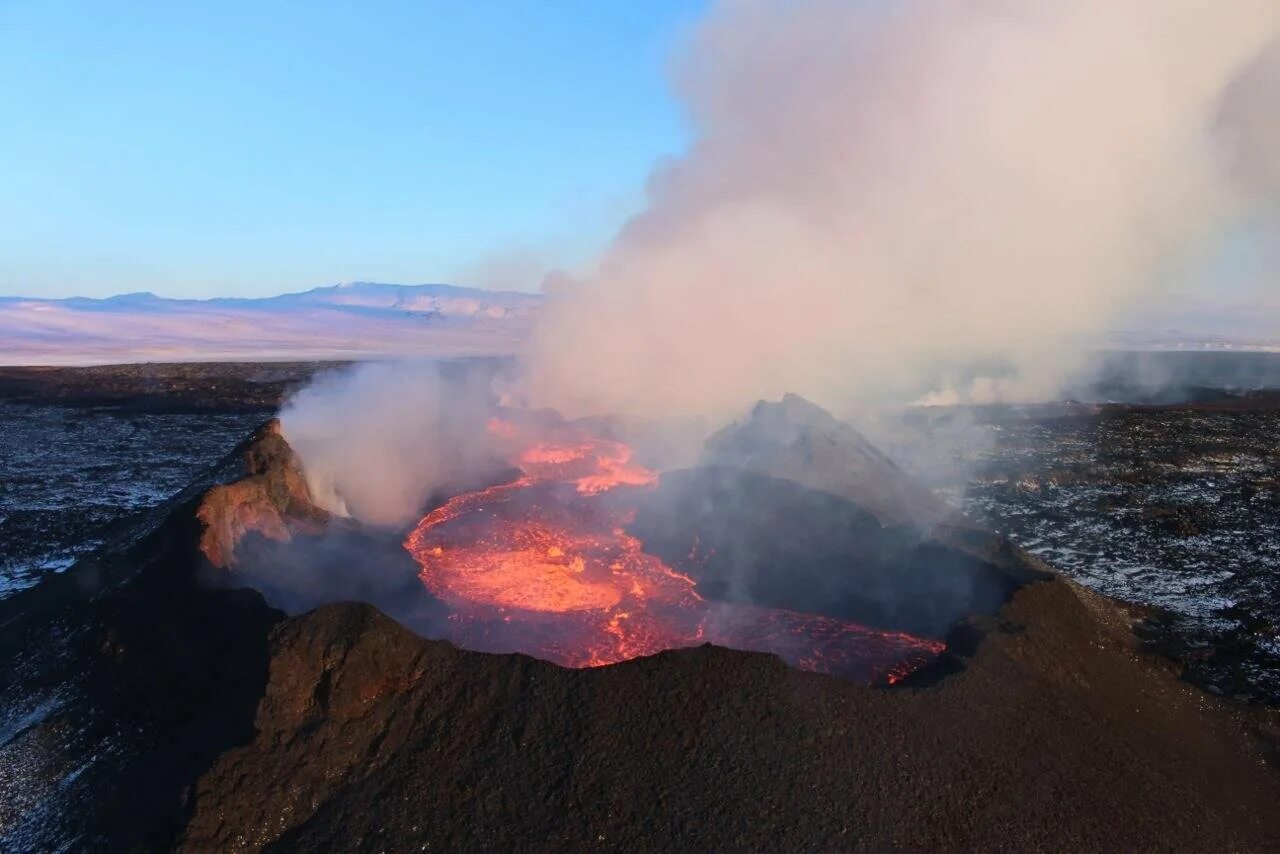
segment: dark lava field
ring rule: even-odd
[[[266,364],[113,365],[93,368],[0,368],[0,598],[34,584],[43,573],[61,571],[102,543],[115,524],[174,495],[271,415],[286,391],[328,365],[294,363]]]
[[[226,454],[269,413],[137,413],[110,407],[70,407],[42,404],[0,403],[0,597],[35,584],[44,573],[65,569],[100,544],[113,524],[138,511],[154,506],[186,486],[200,470]]]
[[[1034,407],[935,408],[916,411],[894,441],[880,440],[882,448],[976,520],[1002,533],[1088,587],[1129,602],[1151,606],[1149,642],[1185,664],[1188,677],[1211,692],[1246,701],[1280,704],[1280,398],[1263,393],[1248,395],[1200,395],[1194,400],[1135,405],[1062,404]],[[214,366],[32,372],[5,369],[0,379],[0,597],[31,585],[45,573],[61,571],[102,542],[117,523],[175,493],[270,415],[281,394],[315,370],[313,364],[265,368]]]
[[[1280,397],[1262,396],[1212,405],[995,407],[917,414],[911,440],[900,442],[893,452],[911,470],[911,449],[941,433],[965,439],[945,446],[950,457],[946,469],[917,471],[940,493],[974,519],[997,530],[1082,584],[1123,601],[1154,607],[1149,623],[1150,641],[1188,666],[1188,677],[1212,692],[1243,700],[1280,704]]]

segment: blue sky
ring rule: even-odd
[[[657,158],[680,152],[686,141],[681,115],[666,86],[670,51],[702,12],[703,3],[656,0],[425,2],[114,3],[10,0],[0,9],[0,293],[55,297],[146,290],[173,296],[259,295],[354,279],[406,282],[445,281],[537,287],[536,270],[587,259],[641,201],[644,178]]]

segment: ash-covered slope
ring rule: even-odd
[[[951,634],[948,659],[910,685],[878,690],[793,670],[772,656],[705,647],[669,652],[600,669],[568,670],[523,656],[478,654],[417,636],[366,604],[340,603],[288,618],[240,583],[268,586],[270,567],[225,558],[277,555],[286,587],[317,516],[299,491],[287,445],[269,428],[228,464],[176,501],[165,515],[124,533],[103,558],[0,605],[0,685],[7,714],[0,749],[3,824],[0,839],[9,848],[71,847],[226,849],[558,849],[566,847],[729,848],[1041,847],[1269,849],[1280,845],[1280,779],[1274,769],[1280,737],[1275,716],[1223,703],[1177,680],[1169,665],[1139,653],[1125,610],[1056,576],[1015,585],[998,612],[969,618]],[[324,573],[358,579],[379,557],[361,545]],[[386,581],[378,596],[394,611],[398,581]],[[1022,557],[1007,550],[1001,560],[1013,567]]]

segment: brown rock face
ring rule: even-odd
[[[279,422],[272,420],[262,431],[245,453],[247,476],[234,483],[215,486],[207,492],[196,514],[204,527],[200,542],[200,550],[213,566],[225,569],[234,565],[236,545],[251,531],[273,541],[289,542],[297,530],[314,531],[328,520],[328,514],[314,505],[297,459],[280,432]]]

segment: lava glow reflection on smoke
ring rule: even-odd
[[[656,487],[657,474],[635,462],[627,444],[576,433],[567,439],[529,443],[512,456],[522,474],[508,483],[458,495],[422,518],[404,544],[420,565],[423,585],[452,608],[448,638],[466,648],[497,652],[522,652],[570,667],[600,666],[703,642],[774,653],[798,668],[832,673],[863,682],[893,682],[931,660],[943,649],[943,643],[896,632],[878,631],[826,616],[706,601],[697,592],[694,581],[643,550],[643,543],[626,532],[642,492]],[[491,433],[515,441],[517,431],[504,421],[490,424]]]

